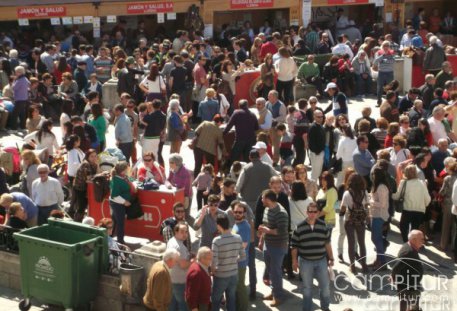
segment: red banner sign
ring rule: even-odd
[[[369,0],[327,0],[329,5],[339,5],[356,4],[368,4],[369,2]]]
[[[273,7],[274,3],[274,0],[230,0],[230,5],[231,9],[240,9],[259,8],[269,8]]]
[[[138,3],[131,3],[127,4],[127,13],[130,14],[141,14],[158,13],[173,12],[173,2],[140,2]]]
[[[66,7],[64,6],[47,6],[45,7],[21,7],[17,9],[17,17],[20,18],[38,18],[55,17],[59,17],[66,16]]]

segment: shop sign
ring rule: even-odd
[[[230,0],[230,5],[231,9],[241,9],[260,8],[270,8],[274,6],[274,0]]]
[[[49,6],[45,7],[21,7],[17,8],[17,17],[21,19],[28,18],[33,18],[56,17],[61,17],[66,15],[66,7],[64,6]]]
[[[127,14],[140,14],[161,13],[172,12],[173,10],[173,2],[141,2],[139,3],[131,3],[127,4]]]
[[[356,4],[368,4],[369,2],[369,0],[327,0],[329,5],[339,5]]]

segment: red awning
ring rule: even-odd
[[[3,6],[19,6],[24,7],[22,6],[43,5],[48,5],[53,4],[51,5],[73,4],[81,3],[108,2],[117,2],[126,1],[124,0],[24,0],[20,1],[14,0],[1,0],[0,3],[0,7]]]

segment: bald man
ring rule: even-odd
[[[424,245],[425,240],[423,232],[419,230],[412,230],[408,236],[408,241],[401,248],[392,270],[392,283],[396,285],[398,294],[400,301],[400,311],[404,311],[408,310],[409,306],[413,304],[418,305],[420,297],[420,285],[423,274],[423,267],[418,252]]]

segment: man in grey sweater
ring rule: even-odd
[[[114,114],[116,118],[115,125],[115,134],[116,144],[122,152],[126,158],[127,163],[129,163],[133,148],[133,137],[131,127],[131,123],[130,119],[124,112],[124,106],[121,104],[117,104],[114,109]]]
[[[390,83],[394,78],[394,73],[395,55],[394,51],[390,49],[390,41],[384,41],[381,45],[381,49],[375,54],[375,58],[373,63],[373,67],[378,71],[377,86],[377,106],[380,106],[382,101],[382,96],[384,88],[384,85]]]
[[[236,311],[236,290],[238,282],[238,261],[244,260],[246,256],[241,237],[236,234],[232,234],[229,225],[229,220],[226,214],[221,214],[217,216],[217,223],[218,231],[222,234],[213,240],[212,247],[213,254],[212,269],[214,276],[213,280],[212,295],[211,299],[212,303],[212,310],[216,311],[220,310],[220,305],[224,292],[226,293],[227,305],[227,311]]]

